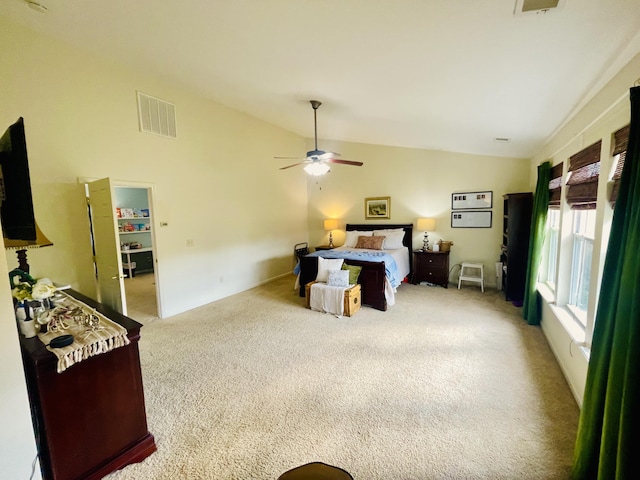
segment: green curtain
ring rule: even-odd
[[[630,92],[631,118],[628,148],[620,185],[619,194],[614,211],[595,323],[584,397],[575,449],[572,477],[577,480],[592,479],[604,480],[637,478],[640,468],[640,452],[637,446],[640,440],[640,200],[640,87],[633,87]]]
[[[536,287],[543,246],[545,238],[546,224],[549,201],[549,186],[551,166],[551,162],[547,161],[538,166],[538,177],[536,189],[533,201],[528,257],[523,306],[523,317],[527,320],[530,325],[540,325],[540,300]]]

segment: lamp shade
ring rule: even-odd
[[[5,249],[10,250],[18,250],[39,248],[53,245],[53,243],[45,236],[36,223],[35,225],[36,233],[36,240],[15,240],[6,238],[3,238]]]
[[[325,219],[324,222],[324,229],[329,231],[338,229],[338,223],[337,219]]]
[[[417,230],[424,231],[431,231],[435,230],[436,220],[433,218],[419,218],[417,221]]]

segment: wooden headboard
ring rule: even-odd
[[[355,230],[362,231],[369,231],[387,229],[396,229],[401,228],[405,231],[405,235],[403,239],[403,244],[408,247],[409,262],[410,270],[409,277],[410,279],[413,272],[413,224],[346,224],[346,230],[349,231]]]

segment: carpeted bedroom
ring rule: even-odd
[[[305,309],[305,301],[292,288],[294,276],[287,277],[170,318],[145,322],[140,347],[149,430],[155,437],[158,451],[140,463],[109,475],[109,480],[190,478],[274,480],[288,470],[310,462],[322,462],[342,468],[361,480],[404,479],[515,478],[566,479],[569,474],[580,411],[539,327],[526,325],[520,312],[495,289],[481,293],[476,287],[457,289],[404,284],[397,289],[396,304],[385,312],[364,306],[352,317],[338,317]]]

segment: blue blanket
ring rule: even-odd
[[[334,259],[339,258],[347,260],[354,260],[374,262],[384,262],[386,276],[394,289],[401,284],[402,279],[398,277],[398,269],[395,259],[390,255],[381,251],[380,252],[362,251],[323,250],[310,253],[308,256],[328,258]],[[300,264],[299,261],[294,269],[295,274],[300,274]]]

